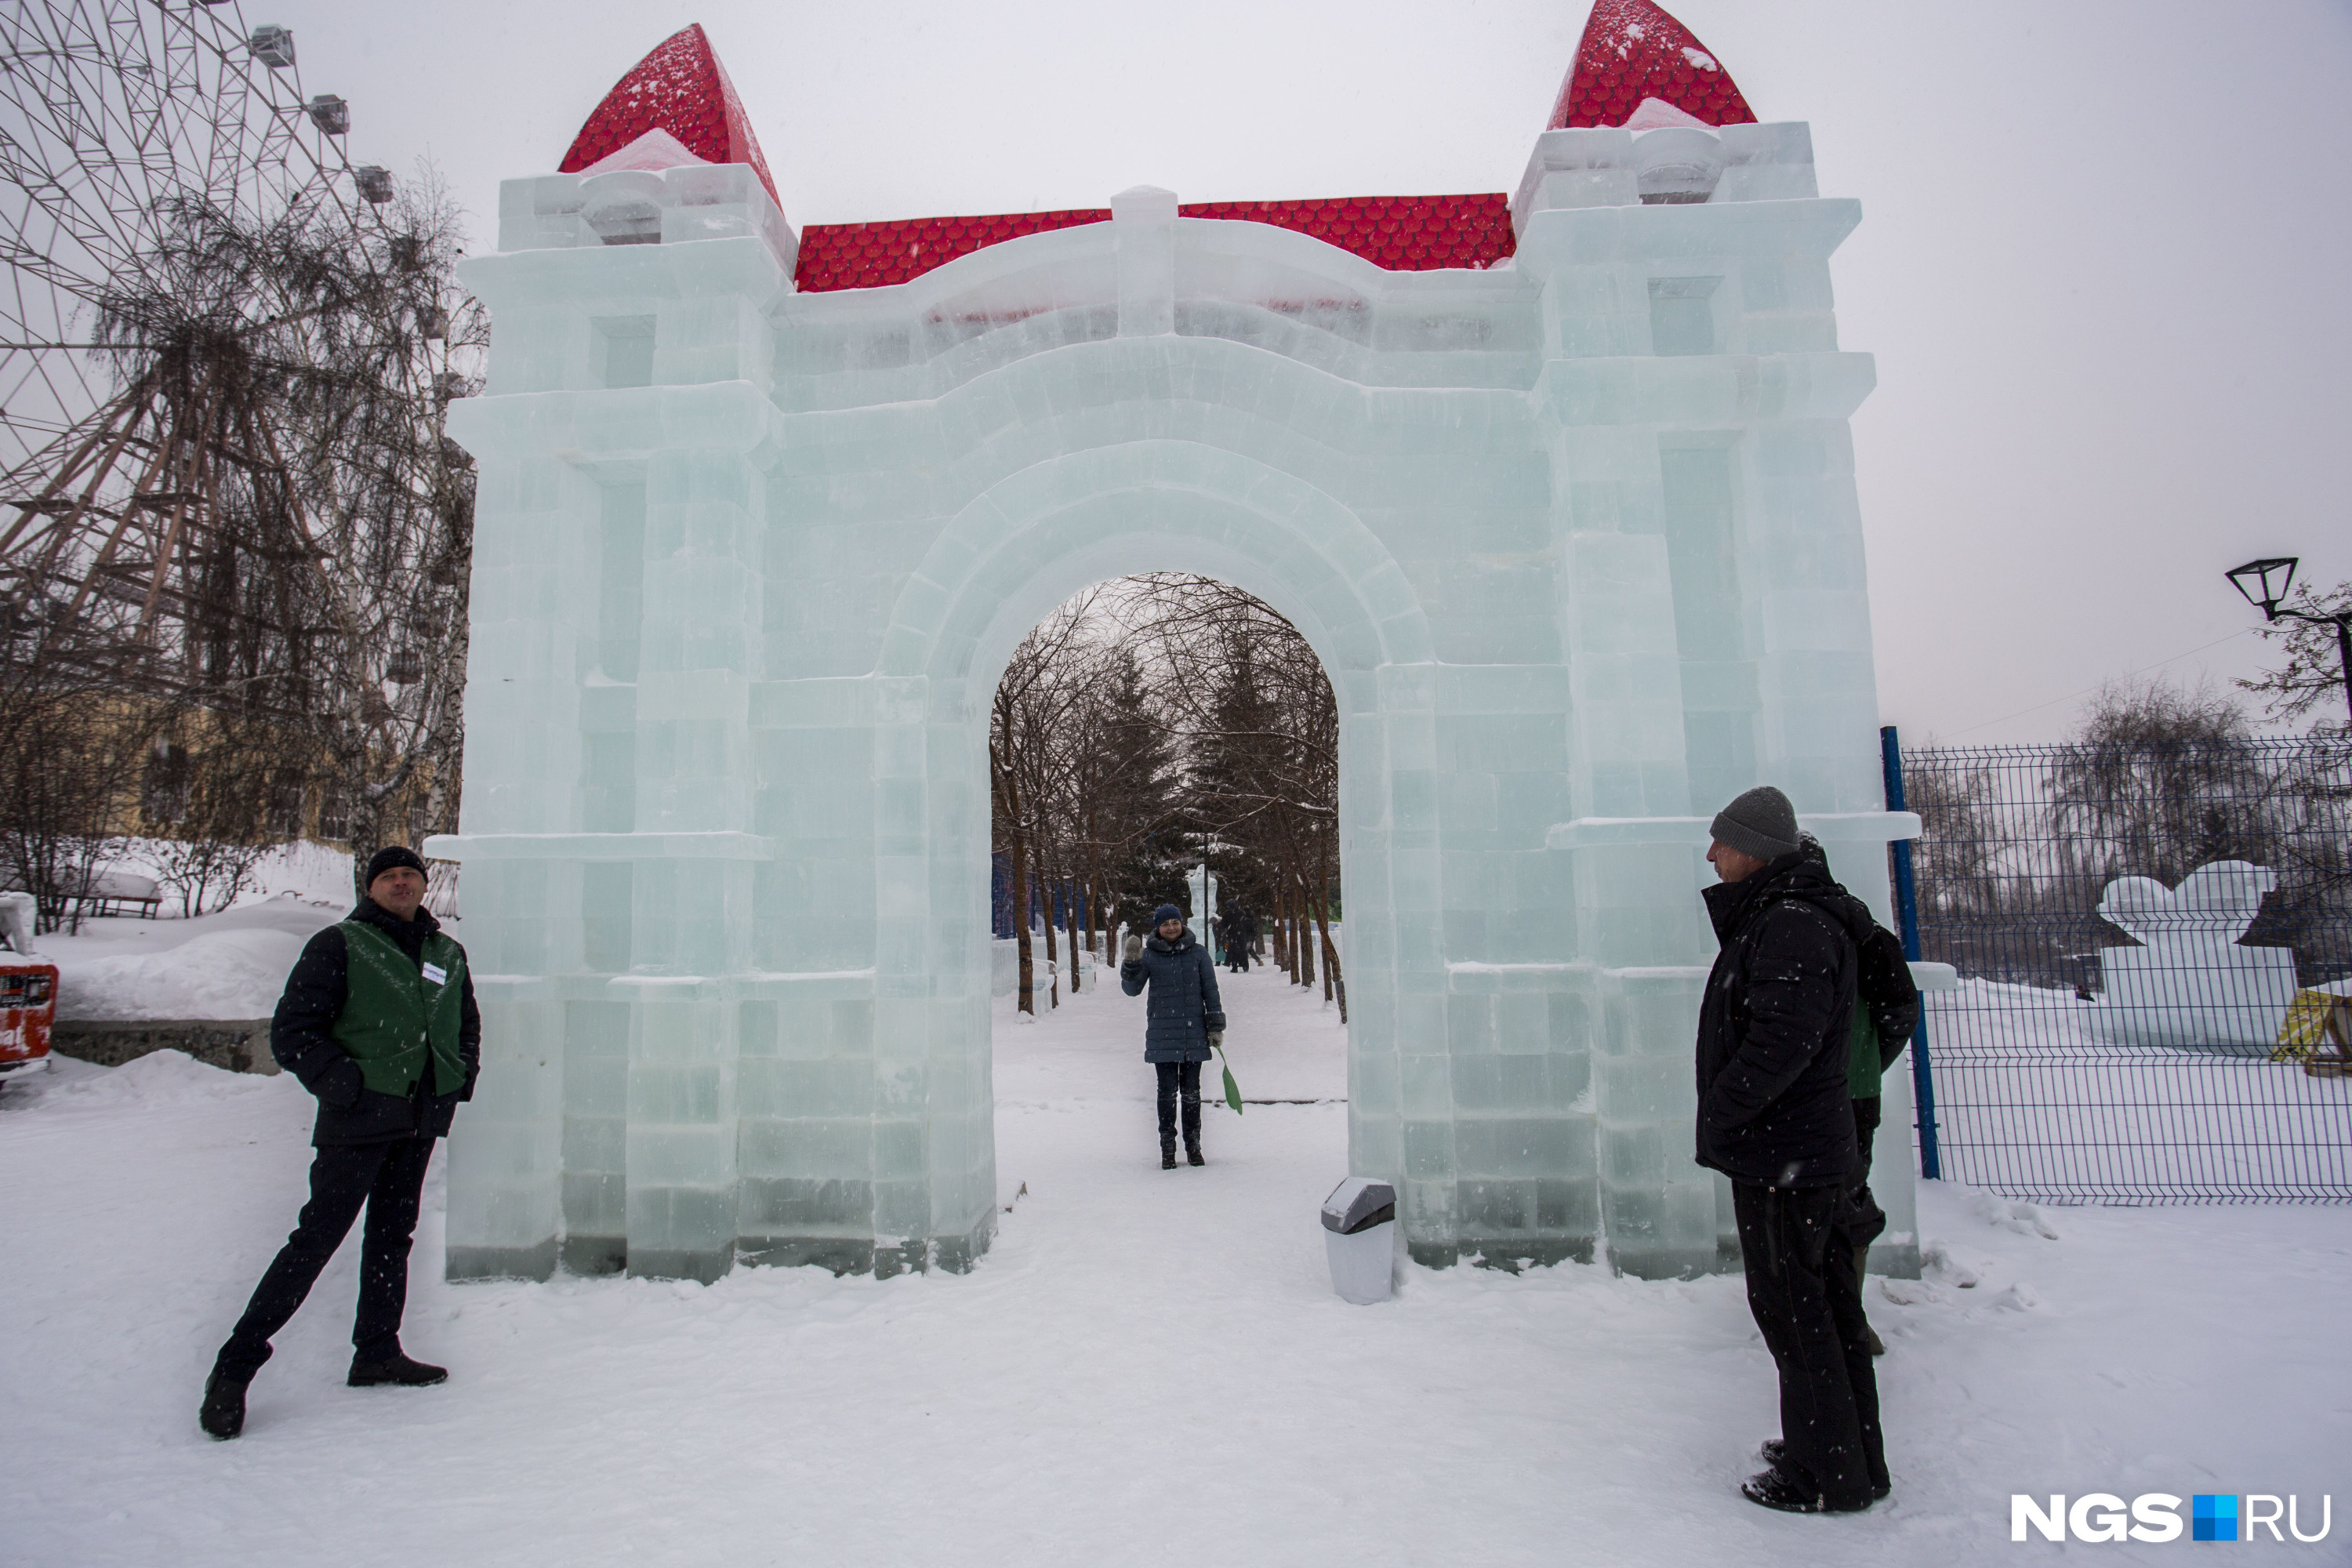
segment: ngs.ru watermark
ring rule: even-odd
[[[2284,1545],[2289,1540],[2305,1544],[2325,1541],[2332,1525],[2332,1494],[2319,1497],[2317,1533],[2305,1534],[2302,1499],[2292,1494],[2191,1494],[2187,1500],[2189,1517],[2184,1525],[2181,1496],[2159,1493],[2140,1494],[2127,1501],[2114,1494],[2090,1493],[2070,1500],[2063,1494],[2048,1494],[2046,1509],[2039,1497],[2019,1493],[2011,1496],[2011,1541],[2028,1542],[2033,1532],[2049,1541],[2168,1542],[2186,1536],[2193,1542],[2252,1542],[2266,1539]]]

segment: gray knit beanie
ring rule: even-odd
[[[1714,840],[1745,854],[1768,862],[1798,849],[1801,837],[1792,803],[1783,792],[1772,785],[1759,785],[1740,795],[1715,816],[1709,828]]]

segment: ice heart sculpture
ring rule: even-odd
[[[2296,984],[2293,950],[2242,946],[2241,942],[2278,879],[2274,870],[2237,859],[2199,867],[2172,889],[2146,876],[2116,879],[2107,886],[2096,912],[2144,945],[2103,948],[2099,956],[2106,997],[2094,1029],[2124,1043],[2229,1050],[2264,1048],[2274,1041]]]
[[[2257,915],[2263,897],[2278,886],[2274,870],[2241,860],[2226,860],[2200,866],[2170,890],[2155,879],[2136,876],[2118,879],[2108,884],[2098,908],[2099,915],[2147,946],[2185,940],[2234,943],[2243,937]]]

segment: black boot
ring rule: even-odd
[[[355,1359],[346,1381],[349,1386],[360,1387],[391,1384],[404,1386],[428,1386],[446,1382],[448,1374],[446,1368],[419,1363],[396,1351],[388,1360],[363,1364]]]
[[[1792,1470],[1776,1467],[1749,1478],[1740,1488],[1741,1494],[1750,1501],[1776,1510],[1796,1512],[1829,1512],[1826,1501],[1819,1489]]]
[[[207,1379],[199,1418],[202,1429],[216,1440],[233,1440],[240,1435],[246,1413],[247,1383],[226,1380],[217,1371]]]
[[[1187,1141],[1185,1148],[1188,1163],[1195,1168],[1205,1165],[1205,1160],[1197,1134]]]
[[[1162,1138],[1160,1144],[1161,1170],[1172,1170],[1176,1168],[1176,1145],[1174,1138]]]
[[[1184,1142],[1189,1163],[1194,1167],[1205,1164],[1201,1147],[1202,1127],[1202,1110],[1200,1094],[1196,1083],[1181,1094],[1181,1122]]]
[[[1788,1473],[1795,1470],[1783,1438],[1766,1438],[1759,1447],[1759,1455],[1775,1471]],[[1880,1482],[1873,1486],[1874,1500],[1883,1500],[1891,1495],[1891,1483]]]

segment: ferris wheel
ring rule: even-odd
[[[446,376],[449,300],[434,298],[390,217],[402,199],[388,170],[349,162],[350,107],[332,94],[306,94],[289,29],[250,22],[232,0],[0,0],[0,644],[119,676],[184,684],[197,659],[190,629],[203,623],[217,639],[265,611],[251,590],[254,563],[331,560],[331,519],[307,516],[299,497],[317,468],[287,429],[289,341],[324,318],[320,279],[302,271],[326,235],[369,276],[355,292],[389,299],[383,331],[404,340],[380,374],[416,385],[418,406],[430,406],[434,377]]]

